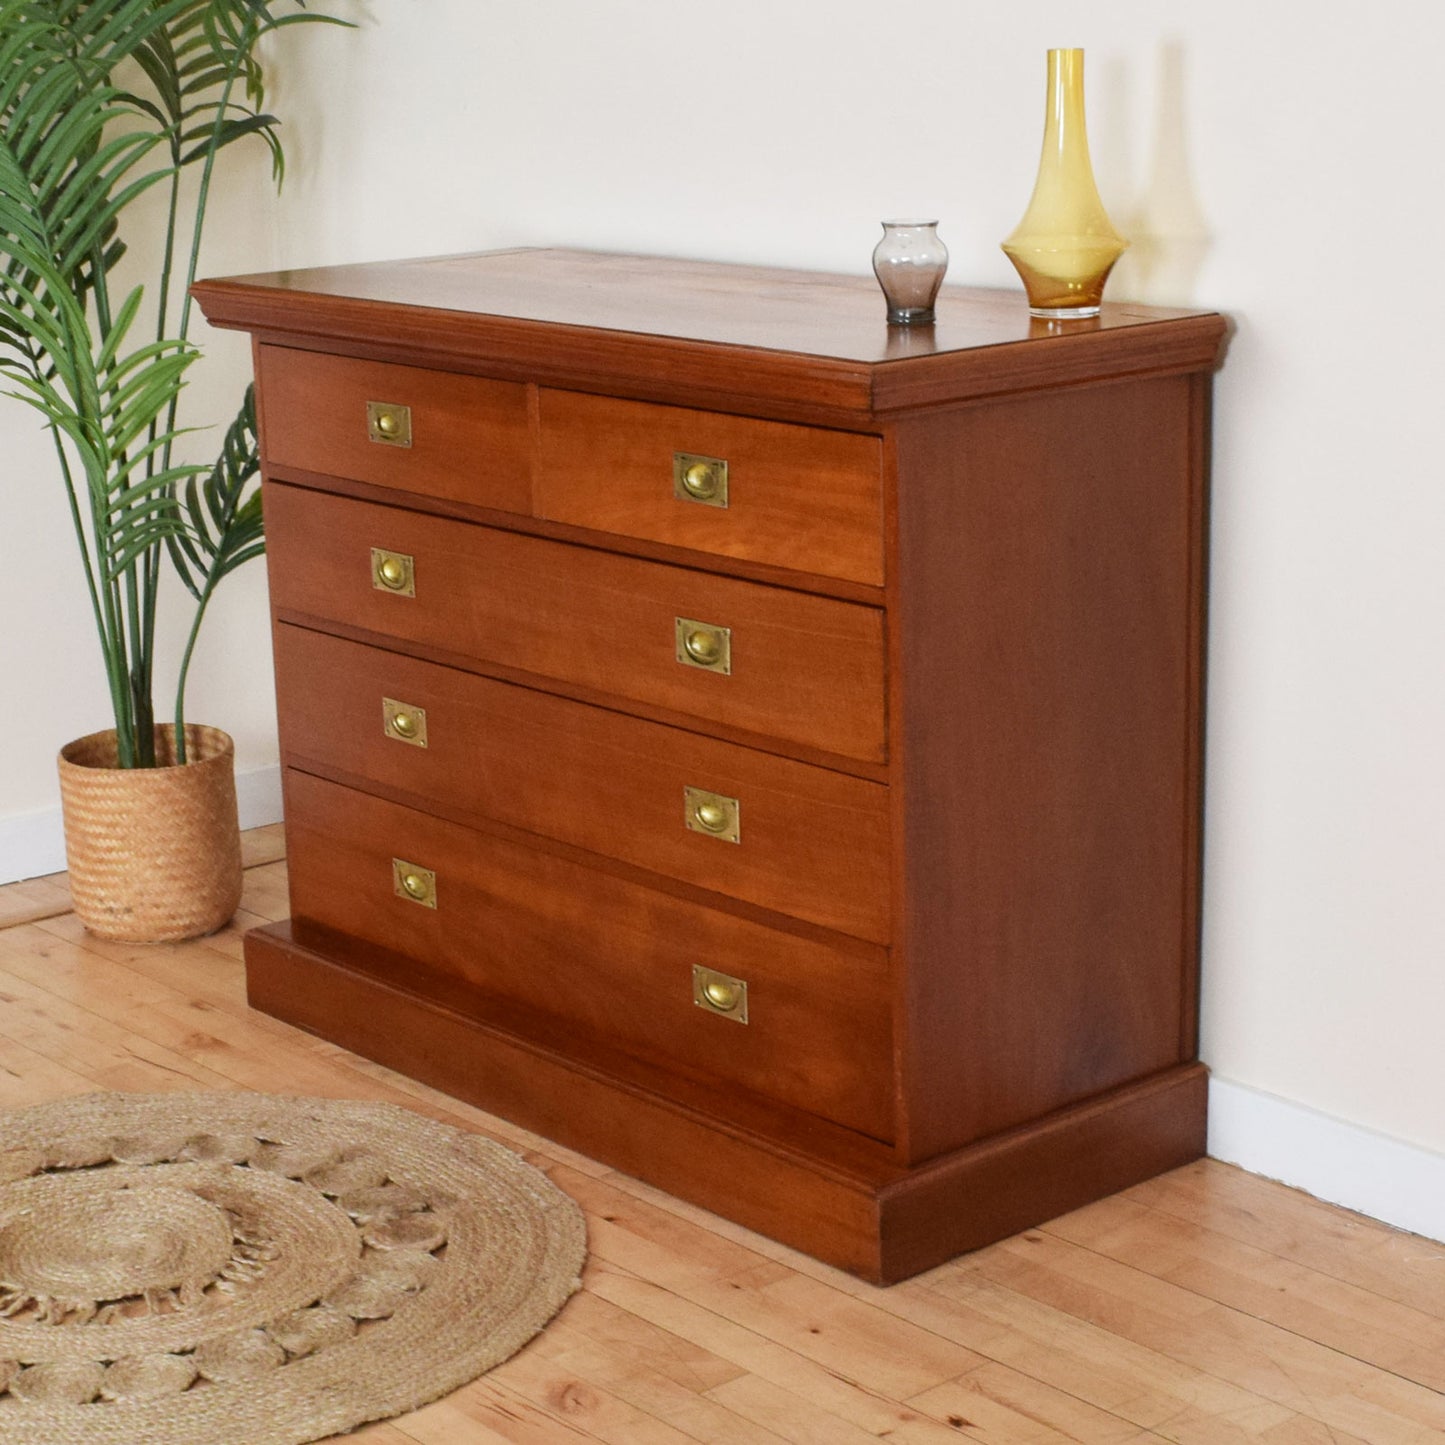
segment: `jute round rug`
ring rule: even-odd
[[[0,1445],[300,1445],[417,1407],[458,1387],[510,1356],[545,1325],[578,1287],[586,1234],[580,1208],[535,1169],[499,1145],[386,1104],[215,1093],[162,1095],[97,1094],[0,1115]]]

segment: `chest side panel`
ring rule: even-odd
[[[1193,984],[1197,737],[1193,725],[1198,641],[1198,468],[1191,378],[1175,377],[1087,388],[961,410],[899,427],[897,529],[899,582],[894,613],[897,780],[904,790],[902,962],[912,1157],[918,1158],[988,1136],[1181,1061],[1181,1015]]]

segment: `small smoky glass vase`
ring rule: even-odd
[[[935,320],[934,304],[947,268],[949,252],[936,231],[937,220],[894,220],[882,222],[883,236],[874,249],[872,261],[874,271],[886,299],[888,323],[898,325],[927,325]]]

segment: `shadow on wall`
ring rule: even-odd
[[[1121,163],[1128,152],[1128,77],[1124,63],[1118,60],[1104,69],[1099,156],[1101,181],[1107,178],[1110,195],[1135,197],[1113,219],[1131,244],[1111,275],[1107,297],[1163,305],[1194,304],[1196,284],[1213,239],[1192,176],[1186,122],[1186,67],[1183,46],[1177,41],[1165,41],[1157,52],[1155,98],[1151,153],[1143,186],[1137,189],[1128,183],[1127,166]]]

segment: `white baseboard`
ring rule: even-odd
[[[1445,1156],[1270,1094],[1217,1077],[1209,1083],[1208,1155],[1398,1227],[1436,1240],[1445,1240]]]
[[[60,806],[0,818],[0,884],[64,871],[67,867]],[[279,764],[237,773],[236,782],[240,828],[247,829],[280,821],[282,817],[281,779]]]
[[[66,861],[60,807],[56,807],[0,818],[0,885],[66,870]]]

